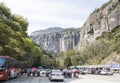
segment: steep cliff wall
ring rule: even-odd
[[[79,33],[79,29],[69,29],[55,28],[50,28],[45,30],[33,32],[30,37],[31,37],[34,42],[39,45],[42,49],[52,51],[57,53],[61,52],[65,52],[73,49],[78,43],[80,35]]]
[[[86,45],[91,43],[96,40],[100,38],[105,32],[113,30],[115,28],[120,25],[120,0],[111,0],[107,3],[103,4],[103,6],[101,8],[97,9],[91,13],[91,14],[88,18],[86,22],[84,24],[81,30],[80,35],[80,39],[79,43],[76,47],[76,50],[79,50]]]

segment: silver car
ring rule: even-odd
[[[58,70],[52,70],[50,74],[49,73],[49,77],[50,81],[54,80],[58,80],[63,81],[64,80],[64,76],[62,71]]]

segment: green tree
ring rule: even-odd
[[[26,32],[27,32],[28,23],[26,19],[23,19],[25,18],[19,15],[12,14],[9,8],[6,7],[4,3],[0,3],[0,35],[1,33],[0,38],[0,55],[7,55],[17,59],[17,60],[21,61],[21,62],[23,65],[23,67],[27,67],[40,65],[42,61],[41,62],[41,58],[43,57],[43,55],[41,48],[38,45],[34,44],[32,40],[28,37]]]
[[[71,58],[70,57],[66,57],[66,59],[64,61],[64,66],[67,67],[71,66],[72,65],[71,60]]]

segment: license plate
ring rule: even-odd
[[[56,74],[56,76],[59,76],[59,74]]]

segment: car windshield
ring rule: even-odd
[[[5,63],[5,59],[4,58],[0,58],[0,67]]]

